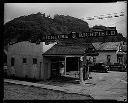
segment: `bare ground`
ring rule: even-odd
[[[77,99],[83,100],[91,99],[93,98],[89,97],[83,95],[75,94],[70,94],[59,91],[57,91],[45,89],[33,87],[25,86],[13,84],[5,83],[4,86],[4,100],[79,100]]]

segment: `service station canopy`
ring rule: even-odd
[[[68,34],[64,34],[54,35],[44,35],[42,38],[42,40],[50,40],[63,39],[74,38],[72,39],[77,38],[83,38],[94,37],[98,37],[111,36],[115,36],[117,33],[116,27],[108,27],[106,28],[108,29],[104,30],[98,29],[100,30],[96,29],[92,30],[88,32],[84,32],[80,33],[72,32]]]

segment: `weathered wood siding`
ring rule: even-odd
[[[45,68],[44,71],[45,75],[44,73],[44,80],[50,79],[51,75],[51,60],[49,58],[45,57],[44,58],[44,62],[43,60],[44,68]]]

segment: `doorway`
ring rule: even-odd
[[[58,83],[63,85],[65,83],[74,83],[79,82],[75,80],[77,80],[77,78],[71,77],[67,74],[61,75],[60,70],[62,69],[60,69],[63,62],[65,70],[64,71],[65,73],[69,71],[75,71],[73,72],[79,71],[79,57],[70,57],[72,58],[68,57],[64,58],[66,57],[59,57],[55,56],[57,57],[51,57],[51,77],[49,83],[51,82],[52,84],[54,82],[56,85]],[[66,69],[65,67],[66,65]]]
[[[55,62],[51,64],[51,78],[54,78],[59,76],[59,62]]]
[[[75,71],[79,71],[79,57],[67,57],[66,60],[66,72]]]
[[[60,72],[60,68],[63,61],[64,63],[64,57],[58,57],[60,56],[56,57],[58,56],[54,57],[51,57],[51,79],[60,77],[61,76]]]

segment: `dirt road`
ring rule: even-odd
[[[26,85],[26,87],[18,85],[17,86],[4,84],[6,85],[4,87],[5,99],[43,99],[47,100],[50,99],[56,99],[54,100],[63,99],[63,100],[70,99],[88,99],[90,98],[86,96],[89,95],[91,96],[95,99],[100,99],[106,100],[106,99],[110,100],[110,99],[122,101],[127,101],[127,72],[121,72],[111,71],[108,73],[92,73],[89,75],[93,78],[88,80],[87,80],[82,84],[67,83],[63,82],[64,83],[58,82],[52,82],[48,81],[48,83],[43,81],[36,84],[34,85],[39,85],[44,89],[39,88],[34,89],[33,87],[28,88]],[[54,90],[66,91],[64,92],[66,93],[62,92],[49,90],[47,90],[43,88],[51,88]],[[69,94],[67,93],[77,93],[75,94]],[[80,94],[85,95],[85,96],[81,96]],[[28,85],[30,84],[26,83],[24,84]],[[16,84],[18,82],[17,80]],[[20,85],[20,82],[19,83]],[[42,94],[43,93],[45,94]]]
[[[77,94],[68,94],[60,91],[56,91],[45,89],[33,87],[19,85],[7,83],[5,83],[4,86],[4,100],[75,100],[73,99],[78,100],[78,99],[82,100],[85,100],[92,99],[92,98],[85,96]]]

